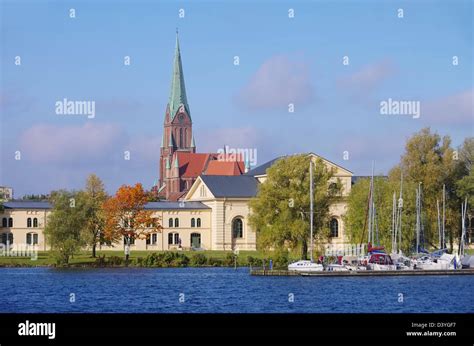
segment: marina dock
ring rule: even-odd
[[[444,270],[408,270],[386,271],[374,271],[370,270],[354,271],[332,271],[310,272],[301,272],[284,270],[252,269],[249,273],[254,276],[308,276],[331,277],[355,277],[378,276],[415,276],[438,275],[474,275],[474,269]]]

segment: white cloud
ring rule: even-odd
[[[303,107],[312,101],[314,91],[310,79],[309,64],[303,61],[297,61],[281,54],[280,56],[275,56],[265,61],[251,78],[247,85],[241,90],[237,97],[238,103],[247,109],[256,111],[260,110],[287,109],[289,103],[295,104],[295,107]]]

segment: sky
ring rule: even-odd
[[[374,159],[376,174],[384,174],[399,161],[407,138],[426,126],[443,136],[450,136],[454,147],[460,146],[465,138],[474,135],[473,1],[429,1],[88,1],[0,0],[0,137],[0,185],[13,186],[15,197],[61,189],[81,189],[89,173],[95,173],[103,180],[109,192],[114,192],[120,185],[140,182],[149,189],[158,178],[158,164],[163,123],[170,90],[176,31],[178,27],[186,88],[197,152],[215,152],[226,145],[232,148],[257,150],[257,166],[281,155],[306,152],[313,152],[341,165],[357,175],[368,175]],[[56,114],[56,102],[64,99],[95,102],[95,116]],[[409,101],[420,106],[420,114],[381,114],[381,102],[390,100]],[[130,65],[123,64],[126,56],[130,57]],[[130,152],[129,160],[125,159],[124,151]]]

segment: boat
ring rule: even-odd
[[[314,272],[319,272],[324,271],[324,266],[321,264],[313,262],[310,260],[299,260],[299,261],[292,263],[288,265],[288,270],[291,271]]]
[[[383,252],[375,252],[370,255],[370,257],[369,261],[367,265],[367,270],[383,271],[393,270],[397,270],[397,266],[393,261],[389,255]]]
[[[292,263],[288,265],[288,271],[314,272],[324,271],[324,265],[320,263],[315,263],[313,260],[313,163],[311,159],[310,161],[310,220],[310,260],[300,260],[296,262]]]
[[[457,260],[455,255],[444,253],[439,258],[435,258],[431,256],[427,255],[423,256],[416,261],[415,268],[425,270],[450,270],[457,269]]]

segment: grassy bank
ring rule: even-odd
[[[195,267],[218,266],[235,266],[235,261],[234,254],[230,251],[158,251],[154,252],[146,251],[132,251],[127,266],[144,267],[182,267],[191,266]],[[70,259],[69,266],[90,267],[125,266],[124,255],[122,251],[98,251],[95,259],[92,257],[90,252],[85,251],[75,255]],[[47,266],[56,266],[56,260],[53,255],[48,251],[38,252],[37,259],[33,260],[28,257],[0,257],[0,266],[7,267],[24,267]],[[264,261],[268,264],[269,258],[278,263],[283,261],[282,265],[286,264],[287,260],[278,255],[272,254],[266,254],[256,251],[241,251],[236,259],[238,266],[262,266]]]

